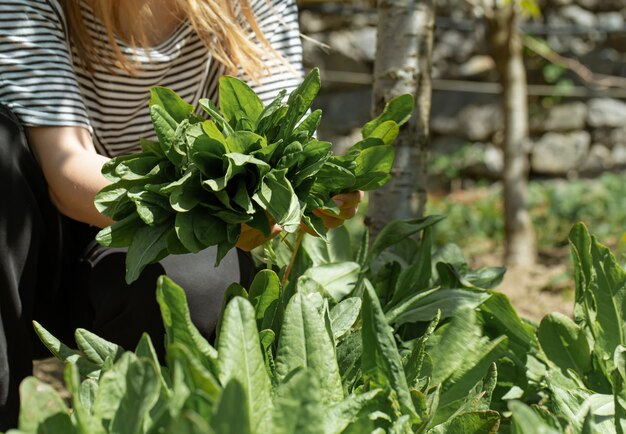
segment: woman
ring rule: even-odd
[[[0,152],[0,192],[3,202],[0,213],[0,431],[16,424],[18,383],[31,371],[31,361],[39,349],[34,345],[31,321],[34,317],[63,339],[78,325],[132,350],[143,331],[149,332],[162,352],[163,330],[154,295],[156,277],[165,272],[186,289],[193,320],[205,336],[212,334],[224,289],[233,281],[248,281],[252,269],[249,257],[239,250],[230,252],[217,270],[205,265],[212,262],[216,251],[209,249],[196,255],[173,256],[147,268],[129,288],[124,282],[124,252],[99,247],[92,241],[96,231],[112,222],[98,213],[93,204],[94,195],[109,182],[99,172],[108,158],[137,150],[138,138],[154,136],[148,112],[149,88],[156,85],[170,87],[184,99],[193,103],[203,96],[217,100],[217,78],[225,73],[254,78],[249,82],[266,103],[283,88],[293,89],[300,81],[301,57],[296,7],[292,0],[239,0],[83,0],[0,0]],[[243,231],[238,247],[248,250],[265,240],[254,231]],[[354,215],[359,194],[341,196],[342,218]],[[330,227],[341,220],[326,219]]]

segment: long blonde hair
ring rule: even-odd
[[[210,51],[215,59],[224,65],[229,73],[235,74],[240,66],[251,78],[257,78],[267,73],[263,56],[268,56],[283,60],[264,37],[252,13],[248,0],[239,0],[241,13],[249,26],[248,28],[238,19],[231,0],[170,0],[183,11],[195,31]],[[147,47],[146,28],[137,20],[131,20],[139,14],[134,0],[83,0],[91,9],[95,17],[99,18],[103,23],[110,46],[115,56],[113,60],[117,66],[131,74],[135,71],[134,63],[125,56],[116,40],[115,35],[121,36],[132,47]],[[90,71],[94,71],[94,65],[102,65],[103,54],[88,31],[81,6],[81,0],[62,0],[71,39],[80,60],[85,68]],[[122,16],[134,23],[133,29],[123,29]]]

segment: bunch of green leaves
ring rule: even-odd
[[[209,99],[201,99],[198,104],[209,114],[209,121],[196,115],[193,107],[167,88],[158,87],[151,89],[150,113],[158,141],[141,140],[142,152],[114,158],[103,167],[103,175],[113,183],[96,195],[96,207],[104,215],[117,222],[98,233],[97,240],[105,246],[128,247],[126,280],[132,283],[145,266],[170,254],[197,252],[210,246],[217,246],[217,263],[237,243],[242,224],[246,224],[269,236],[274,221],[287,233],[296,231],[302,223],[324,238],[326,230],[321,219],[312,213],[314,209],[320,208],[332,213],[339,212],[331,197],[337,193],[378,188],[389,180],[395,153],[391,145],[401,126],[413,113],[413,99],[409,94],[392,99],[379,116],[365,125],[362,130],[363,139],[354,145],[342,156],[332,155],[331,143],[317,140],[313,135],[321,119],[321,110],[308,113],[320,86],[319,71],[314,68],[284,102],[286,91],[282,92],[266,107],[251,88],[236,78],[225,76],[219,79],[219,110]]]

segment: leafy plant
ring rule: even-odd
[[[432,228],[442,217],[432,216],[423,219],[391,222],[370,247],[365,236],[355,257],[345,227],[331,231],[329,244],[310,236],[302,244],[291,279],[283,286],[274,270],[262,270],[247,290],[234,283],[226,294],[215,347],[201,336],[191,322],[182,289],[165,277],[159,279],[157,293],[166,331],[166,366],[161,366],[148,336],[144,336],[134,352],[124,352],[120,347],[79,328],[76,333],[77,351],[64,345],[36,324],[37,333],[54,354],[66,362],[66,381],[72,394],[71,411],[52,388],[30,377],[21,385],[22,405],[19,429],[9,433],[290,433],[477,433],[622,433],[626,427],[625,348],[624,341],[626,274],[606,247],[591,237],[581,223],[569,233],[577,284],[574,320],[552,313],[536,324],[520,319],[504,295],[492,290],[502,280],[503,268],[468,269],[458,249],[432,254]],[[281,259],[284,242],[274,253]],[[419,242],[410,236],[421,233]]]
[[[409,234],[426,230],[440,218],[392,223],[375,242],[361,264],[351,261],[320,264],[282,286],[276,273],[270,270],[261,271],[247,290],[234,283],[226,294],[215,347],[205,340],[192,325],[182,289],[164,276],[159,279],[157,294],[167,335],[166,367],[161,367],[148,336],[144,336],[134,352],[126,352],[86,331],[76,331],[78,350],[68,348],[36,324],[40,337],[53,353],[67,362],[66,381],[73,396],[71,413],[53,390],[31,378],[22,385],[23,407],[19,432],[80,433],[126,432],[131,433],[182,432],[197,433],[309,433],[414,432],[442,433],[454,428],[476,433],[494,432],[499,423],[499,414],[488,409],[496,382],[495,355],[480,356],[480,345],[470,350],[476,354],[461,371],[428,341],[450,340],[470,323],[477,327],[473,311],[465,311],[460,322],[436,328],[451,312],[438,313],[436,307],[423,315],[428,325],[418,340],[399,342],[390,325],[401,321],[390,320],[389,303],[384,304],[366,275],[371,271],[368,265]],[[313,251],[315,244],[323,256],[319,240],[310,236],[302,251]],[[396,297],[399,304],[411,293]],[[43,401],[58,403],[52,406],[38,404]],[[336,249],[337,256],[349,258]],[[478,334],[480,327],[470,329]]]
[[[95,197],[98,211],[117,222],[98,233],[97,240],[105,246],[128,247],[126,280],[130,283],[137,278],[145,266],[170,254],[197,252],[209,246],[217,246],[217,263],[237,243],[243,223],[269,236],[272,223],[276,222],[288,233],[297,231],[301,223],[319,236],[325,237],[326,228],[312,210],[321,209],[338,214],[338,210],[331,197],[339,192],[376,189],[388,181],[394,158],[394,148],[390,145],[398,134],[399,126],[408,120],[413,110],[413,98],[409,95],[402,95],[390,101],[381,114],[362,128],[363,139],[350,148],[344,156],[332,155],[330,143],[317,140],[313,135],[321,119],[321,110],[307,113],[320,87],[319,71],[314,68],[284,103],[285,91],[264,107],[259,98],[246,84],[233,77],[221,76],[219,84],[219,109],[207,98],[198,102],[211,118],[207,120],[195,114],[193,106],[183,101],[170,89],[159,87],[151,89],[150,112],[158,142],[142,140],[142,152],[114,158],[103,167],[103,175],[112,182]]]
[[[560,314],[550,314],[543,319],[537,330],[541,351],[537,356],[545,365],[540,382],[546,393],[546,399],[535,407],[535,417],[554,432],[570,432],[578,433],[605,432],[622,433],[626,427],[625,372],[626,338],[624,332],[626,321],[626,274],[609,250],[590,236],[583,223],[573,226],[569,237],[576,278],[576,296],[573,320]],[[518,405],[511,408],[520,415],[533,410]],[[524,433],[529,431],[519,427],[515,432]],[[547,409],[553,416],[545,417]]]

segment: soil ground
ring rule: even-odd
[[[561,251],[548,258],[542,257],[535,265],[507,269],[503,282],[496,289],[507,295],[520,316],[538,322],[547,314],[556,311],[569,316],[573,315],[574,293],[574,282],[571,275],[571,271],[568,263],[569,257]],[[493,254],[478,259],[476,265],[485,266],[501,266],[501,255]]]

